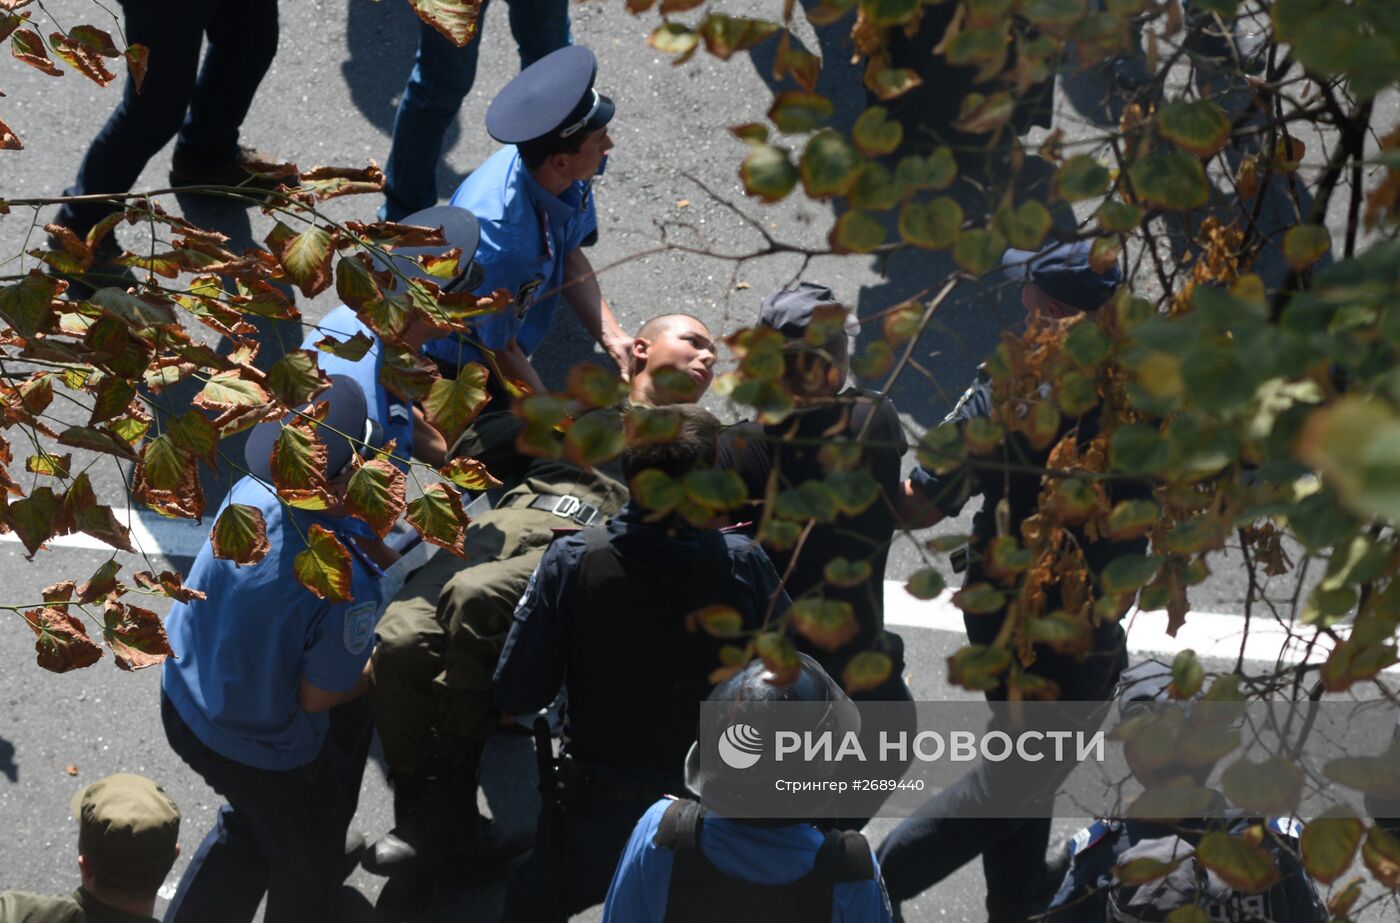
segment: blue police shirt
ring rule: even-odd
[[[351,307],[343,305],[326,314],[307,334],[301,348],[312,350],[317,356],[319,367],[328,375],[344,375],[356,381],[366,396],[369,416],[385,432],[385,439],[392,438],[396,440],[394,455],[400,467],[405,469],[413,447],[413,415],[411,406],[390,393],[380,382],[379,376],[383,361],[383,344],[377,334],[359,319]],[[364,333],[374,343],[360,360],[353,361],[316,349],[315,343],[329,336],[342,341],[352,338],[357,333]]]
[[[786,884],[810,872],[824,836],[812,825],[800,823],[781,827],[768,828],[746,825],[706,812],[700,846],[706,858],[724,875],[762,884]],[[660,923],[665,917],[675,852],[653,844],[662,816],[672,801],[664,798],[651,806],[636,826],[617,866],[604,906],[603,923]],[[878,863],[872,855],[876,875],[871,880],[833,884],[832,923],[884,923],[893,917],[880,880]]]
[[[450,204],[471,210],[479,221],[481,233],[475,259],[484,272],[484,282],[476,291],[483,296],[503,287],[512,294],[512,304],[503,311],[474,320],[475,338],[492,350],[503,348],[512,337],[528,357],[544,338],[552,322],[559,301],[566,259],[597,227],[590,182],[576,181],[557,197],[543,188],[525,167],[517,148],[512,145],[497,151],[466,178],[454,193]],[[478,350],[451,336],[432,341],[424,348],[427,354],[453,364],[483,360]]]
[[[312,762],[319,753],[328,727],[328,712],[309,713],[300,708],[299,691],[301,678],[330,693],[347,691],[355,686],[371,651],[375,624],[382,606],[379,569],[360,553],[350,536],[373,534],[359,519],[329,517],[283,505],[269,487],[249,476],[236,482],[222,506],[237,502],[257,508],[263,515],[270,549],[259,563],[241,566],[214,557],[206,540],[185,583],[205,593],[208,599],[173,605],[165,625],[176,658],[165,662],[161,688],[183,720],[206,746],[225,757],[253,767],[271,770],[291,769]],[[318,598],[298,582],[293,571],[294,557],[306,547],[301,536],[315,523],[334,532],[350,550],[352,563],[351,602],[336,603]]]

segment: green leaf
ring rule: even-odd
[[[1285,258],[1293,269],[1301,271],[1312,265],[1329,251],[1331,246],[1330,232],[1324,227],[1312,224],[1301,224],[1290,228],[1284,236],[1282,249]]]
[[[765,666],[773,675],[768,681],[774,685],[789,685],[797,679],[800,671],[800,663],[791,640],[775,632],[763,632],[756,637],[754,644],[755,652],[764,662]]]
[[[1039,201],[1029,200],[1014,209],[1004,208],[997,213],[995,223],[997,229],[1015,249],[1030,251],[1038,251],[1052,227],[1053,220],[1048,210]]]
[[[1149,857],[1142,857],[1114,866],[1113,875],[1116,880],[1126,885],[1133,886],[1143,885],[1166,877],[1183,861],[1187,861],[1190,856],[1184,856],[1174,861],[1166,862]]]
[[[195,457],[203,459],[211,469],[217,468],[217,449],[220,435],[207,416],[195,410],[189,410],[179,416],[169,420],[166,425],[166,433],[177,448]]]
[[[216,373],[209,379],[202,390],[192,400],[195,405],[217,411],[223,411],[238,407],[258,407],[270,403],[271,397],[261,385],[241,377],[240,370]]]
[[[1274,860],[1268,851],[1241,838],[1221,831],[1214,831],[1201,838],[1196,851],[1196,859],[1201,865],[1214,872],[1228,884],[1248,893],[1259,893],[1265,891],[1279,879],[1279,872]]]
[[[900,122],[891,120],[885,107],[876,105],[868,108],[857,118],[852,130],[852,136],[856,145],[865,155],[873,157],[892,153],[898,148],[903,138],[903,128]]]
[[[1006,594],[987,583],[977,583],[962,588],[955,593],[952,602],[966,613],[976,615],[992,614],[999,611],[1005,606],[1007,599]]]
[[[33,488],[27,497],[8,503],[3,512],[4,521],[16,534],[32,557],[46,541],[53,536],[60,507],[59,499],[49,487]]]
[[[1109,445],[1109,456],[1111,467],[1118,472],[1135,475],[1149,475],[1162,470],[1172,462],[1171,444],[1161,436],[1155,425],[1135,423],[1119,427],[1112,435]]]
[[[1107,357],[1112,345],[1111,341],[1101,327],[1090,318],[1086,318],[1073,326],[1065,337],[1065,352],[1082,370],[1092,370]]]
[[[917,72],[911,68],[876,68],[872,67],[867,69],[864,83],[876,97],[883,101],[894,99],[921,85],[923,81]]]
[[[273,395],[291,408],[307,403],[316,395],[330,386],[330,379],[319,368],[315,353],[310,350],[298,349],[287,353],[268,370],[267,384]]]
[[[1362,849],[1362,857],[1367,868],[1379,882],[1391,891],[1400,890],[1400,839],[1379,825],[1374,825],[1369,831]]]
[[[893,673],[893,662],[887,654],[874,651],[862,651],[851,659],[842,674],[841,681],[844,688],[850,694],[876,689],[887,681]]]
[[[819,94],[803,91],[785,91],[777,94],[773,103],[768,112],[768,117],[782,132],[791,134],[811,132],[817,129],[829,119],[833,112],[833,105],[830,99]]]
[[[633,494],[644,508],[658,514],[670,513],[685,497],[685,488],[682,482],[673,479],[658,469],[645,469],[637,474],[632,480],[630,486]]]
[[[993,229],[973,229],[962,234],[955,243],[953,253],[955,261],[966,271],[978,275],[988,273],[999,266],[1001,258],[1006,249],[1006,240]]]
[[[831,232],[830,241],[833,250],[840,253],[870,253],[884,243],[886,229],[882,223],[867,213],[853,209],[842,213]]]
[[[688,615],[686,619],[687,625],[696,625],[710,636],[723,639],[730,639],[742,636],[744,627],[742,615],[730,605],[710,605]]]
[[[740,174],[747,194],[768,203],[776,202],[786,197],[795,186],[798,178],[797,168],[793,165],[788,151],[769,144],[753,144],[741,165]]]
[[[677,55],[678,57],[673,64],[681,64],[693,54],[699,43],[700,35],[682,24],[674,22],[664,22],[648,36],[647,43],[661,53]]]
[[[1160,109],[1157,115],[1157,127],[1162,136],[1184,150],[1200,157],[1208,157],[1222,149],[1230,138],[1230,121],[1218,105],[1207,98],[1188,102],[1177,98]]]
[[[336,263],[336,291],[342,302],[354,309],[358,310],[368,303],[384,296],[371,270],[356,257],[343,257]]]
[[[1257,763],[1243,757],[1226,768],[1221,779],[1225,794],[1234,805],[1258,816],[1293,816],[1302,792],[1303,778],[1301,770],[1291,761],[1282,757],[1272,757]]]
[[[849,203],[852,208],[879,211],[885,211],[891,209],[901,200],[906,190],[894,180],[889,171],[879,163],[869,162],[862,168],[853,187],[848,195]]]
[[[966,446],[956,426],[935,426],[926,431],[920,439],[916,449],[916,458],[919,464],[935,474],[947,474],[959,467],[966,459]]]
[[[913,18],[920,8],[920,0],[860,0],[860,7],[870,24],[878,27],[901,25]]]
[[[843,557],[837,557],[827,562],[823,569],[823,575],[826,582],[834,586],[842,588],[853,588],[866,583],[872,575],[872,567],[868,561],[857,561],[853,562]]]
[[[1086,14],[1086,0],[1029,0],[1023,11],[1026,18],[1036,25],[1061,30],[1075,23]]]
[[[769,38],[780,29],[778,24],[765,20],[729,16],[718,13],[710,13],[700,25],[699,30],[709,52],[722,60],[727,60],[734,54],[754,47]]]
[[[177,319],[172,304],[164,299],[154,295],[138,296],[116,288],[103,288],[90,295],[89,301],[121,320],[138,332],[154,327],[167,327],[177,324]]]
[[[909,576],[904,588],[909,594],[919,599],[928,600],[937,598],[944,590],[946,586],[946,582],[942,574],[932,567],[920,569]]]
[[[243,503],[230,503],[214,522],[214,528],[209,535],[209,545],[215,556],[233,562],[239,566],[259,563],[272,547],[267,540],[267,529],[260,509]]]
[[[1105,591],[1108,595],[1119,595],[1134,592],[1154,577],[1161,568],[1163,561],[1161,557],[1130,554],[1115,558],[1102,572],[1100,578]]]
[[[265,240],[269,247],[276,256],[287,276],[301,291],[304,297],[312,298],[331,285],[331,262],[334,251],[334,239],[328,232],[314,225],[298,234],[279,222]]]
[[[1145,202],[1167,210],[1189,211],[1203,206],[1209,199],[1210,187],[1200,161],[1192,155],[1179,152],[1150,154],[1131,166],[1129,172],[1135,194]]]
[[[743,503],[747,498],[747,491],[742,479],[737,473],[731,470],[710,470],[692,470],[683,478],[685,496],[701,506],[716,511],[732,509]]]
[[[1146,534],[1157,522],[1161,514],[1159,507],[1153,500],[1126,500],[1118,503],[1111,511],[1108,520],[1109,537],[1116,541],[1128,540]]]
[[[314,343],[317,349],[331,354],[351,362],[356,362],[363,358],[374,344],[374,340],[362,332],[357,331],[350,339],[342,341],[328,336]]]
[[[410,5],[421,19],[458,48],[463,48],[475,38],[482,0],[409,0]]]
[[[622,419],[614,414],[594,412],[582,415],[570,427],[565,435],[564,446],[566,456],[580,467],[593,467],[618,457],[627,445]]]
[[[835,651],[856,637],[859,632],[852,605],[844,601],[821,598],[805,598],[795,602],[792,607],[793,623],[796,631],[812,643],[826,651]]]
[[[823,129],[810,138],[801,157],[800,174],[808,197],[821,198],[846,194],[854,183],[863,161],[859,154],[835,130]]]
[[[824,483],[835,501],[839,510],[847,516],[859,516],[878,501],[880,494],[880,487],[867,468],[854,469],[856,470],[832,471],[826,477]]]
[[[317,597],[334,602],[347,602],[351,600],[352,563],[350,553],[332,532],[317,524],[311,524],[306,533],[306,548],[295,556],[293,570],[298,581]]]
[[[439,473],[464,490],[481,491],[502,486],[502,482],[491,474],[483,463],[474,458],[458,457],[453,459],[445,466],[439,469]]]
[[[453,445],[468,425],[491,399],[487,391],[488,371],[481,363],[469,362],[462,366],[455,378],[440,378],[432,384],[422,404],[426,420],[442,433],[448,445]]]
[[[941,197],[922,203],[916,201],[908,203],[901,211],[898,224],[901,236],[906,242],[922,248],[936,250],[945,249],[954,245],[960,237],[964,214],[957,202],[948,197]]]
[[[1104,231],[1110,233],[1126,233],[1136,229],[1141,222],[1143,215],[1142,209],[1138,206],[1125,203],[1114,200],[1108,200],[1101,205],[1097,213],[1099,224]]]
[[[978,645],[965,646],[948,658],[949,682],[972,691],[985,691],[997,688],[1001,683],[1002,674],[1009,668],[1011,660],[1009,652],[1001,647]]]
[[[936,190],[945,189],[952,184],[957,175],[957,160],[949,147],[941,146],[925,158],[914,155],[907,156],[901,159],[896,168],[896,179],[900,185],[911,190],[931,189]]]
[[[1053,181],[1053,191],[1056,196],[1068,202],[1076,202],[1102,195],[1106,192],[1110,181],[1109,170],[1089,155],[1077,155],[1069,158],[1057,171]]]
[[[370,525],[381,538],[388,534],[406,507],[405,494],[406,476],[398,467],[380,458],[363,463],[352,476],[347,487],[345,502],[347,512]]]
[[[1382,515],[1394,521],[1400,519],[1400,419],[1388,406],[1377,400],[1348,396],[1310,414],[1298,444],[1298,455],[1321,472],[1349,508],[1363,516]]]
[[[1194,650],[1187,649],[1180,652],[1175,656],[1171,667],[1172,677],[1170,692],[1173,697],[1179,700],[1188,700],[1197,694],[1203,685],[1205,672]]]
[[[458,491],[446,484],[434,483],[424,487],[422,495],[409,503],[407,507],[407,521],[419,532],[423,539],[444,548],[460,557],[464,555],[462,545],[467,523],[467,518],[462,508]]]
[[[52,324],[53,316],[51,305],[58,293],[59,281],[35,268],[18,283],[0,287],[0,317],[22,337],[31,338],[38,332],[48,330]]]
[[[143,448],[140,466],[142,475],[150,486],[160,490],[173,490],[180,486],[186,477],[190,462],[186,455],[177,448],[169,435],[161,435],[149,443]]]
[[[775,513],[780,517],[802,521],[813,519],[819,522],[828,523],[834,521],[838,511],[838,504],[835,496],[824,483],[808,479],[797,487],[782,491],[778,496],[775,503]]]

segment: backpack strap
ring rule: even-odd
[[[698,843],[697,829],[705,811],[698,802],[688,799],[677,799],[668,806],[662,817],[652,841],[654,846],[678,851],[693,849]]]
[[[871,850],[865,837],[858,831],[831,830],[826,833],[825,840],[814,861],[813,871],[820,875],[828,876],[832,883],[868,881],[876,877]]]

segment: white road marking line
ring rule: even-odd
[[[1293,632],[1267,617],[1255,617],[1250,620],[1248,637],[1244,636],[1244,619],[1238,615],[1191,611],[1175,638],[1166,634],[1167,616],[1166,611],[1142,611],[1135,608],[1124,617],[1130,651],[1136,654],[1173,657],[1182,650],[1193,649],[1201,657],[1237,658],[1243,642],[1246,660],[1289,663],[1322,662],[1334,645],[1324,635],[1310,652],[1307,646],[1313,632],[1305,626],[1298,626]],[[910,595],[899,581],[885,581],[885,623],[893,628],[910,627],[964,633],[963,613],[951,601],[954,590],[948,589],[935,600],[922,601]],[[1385,672],[1400,672],[1399,664]]]
[[[1243,638],[1243,619],[1237,615],[1192,611],[1175,638],[1166,635],[1166,612],[1133,610],[1125,617],[1130,650],[1137,654],[1173,656],[1188,647],[1202,656],[1235,659],[1243,640],[1246,659],[1269,662],[1281,659],[1286,663],[1323,660],[1332,647],[1330,639],[1322,638],[1310,653],[1306,641],[1313,633],[1302,626],[1292,634],[1283,626],[1265,617],[1251,619],[1249,637]],[[168,519],[149,511],[114,508],[116,518],[131,530],[133,544],[146,554],[193,558],[201,548],[213,523],[179,519]],[[885,622],[893,628],[906,627],[962,633],[964,629],[962,614],[951,602],[952,588],[934,600],[924,601],[911,596],[900,581],[885,581]],[[49,547],[102,551],[112,551],[108,544],[83,533],[55,538],[46,543]],[[408,556],[415,567],[430,549],[420,547]],[[11,532],[0,535],[0,542],[18,542],[18,536]],[[403,568],[395,568],[394,581],[401,580]],[[1400,672],[1399,665],[1386,672]]]
[[[116,519],[130,530],[132,543],[140,553],[170,557],[195,557],[212,529],[212,516],[207,516],[203,522],[183,519],[169,519],[150,511],[112,507]],[[45,545],[51,548],[67,548],[110,552],[114,550],[107,542],[82,533],[51,538]],[[12,532],[0,533],[0,541],[18,543],[20,538]]]

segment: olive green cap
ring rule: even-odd
[[[158,784],[142,776],[122,773],[110,776],[88,785],[76,793],[71,802],[72,815],[80,824],[79,851],[94,874],[105,883],[135,889],[159,887],[173,866],[177,851],[180,814],[175,804]]]

